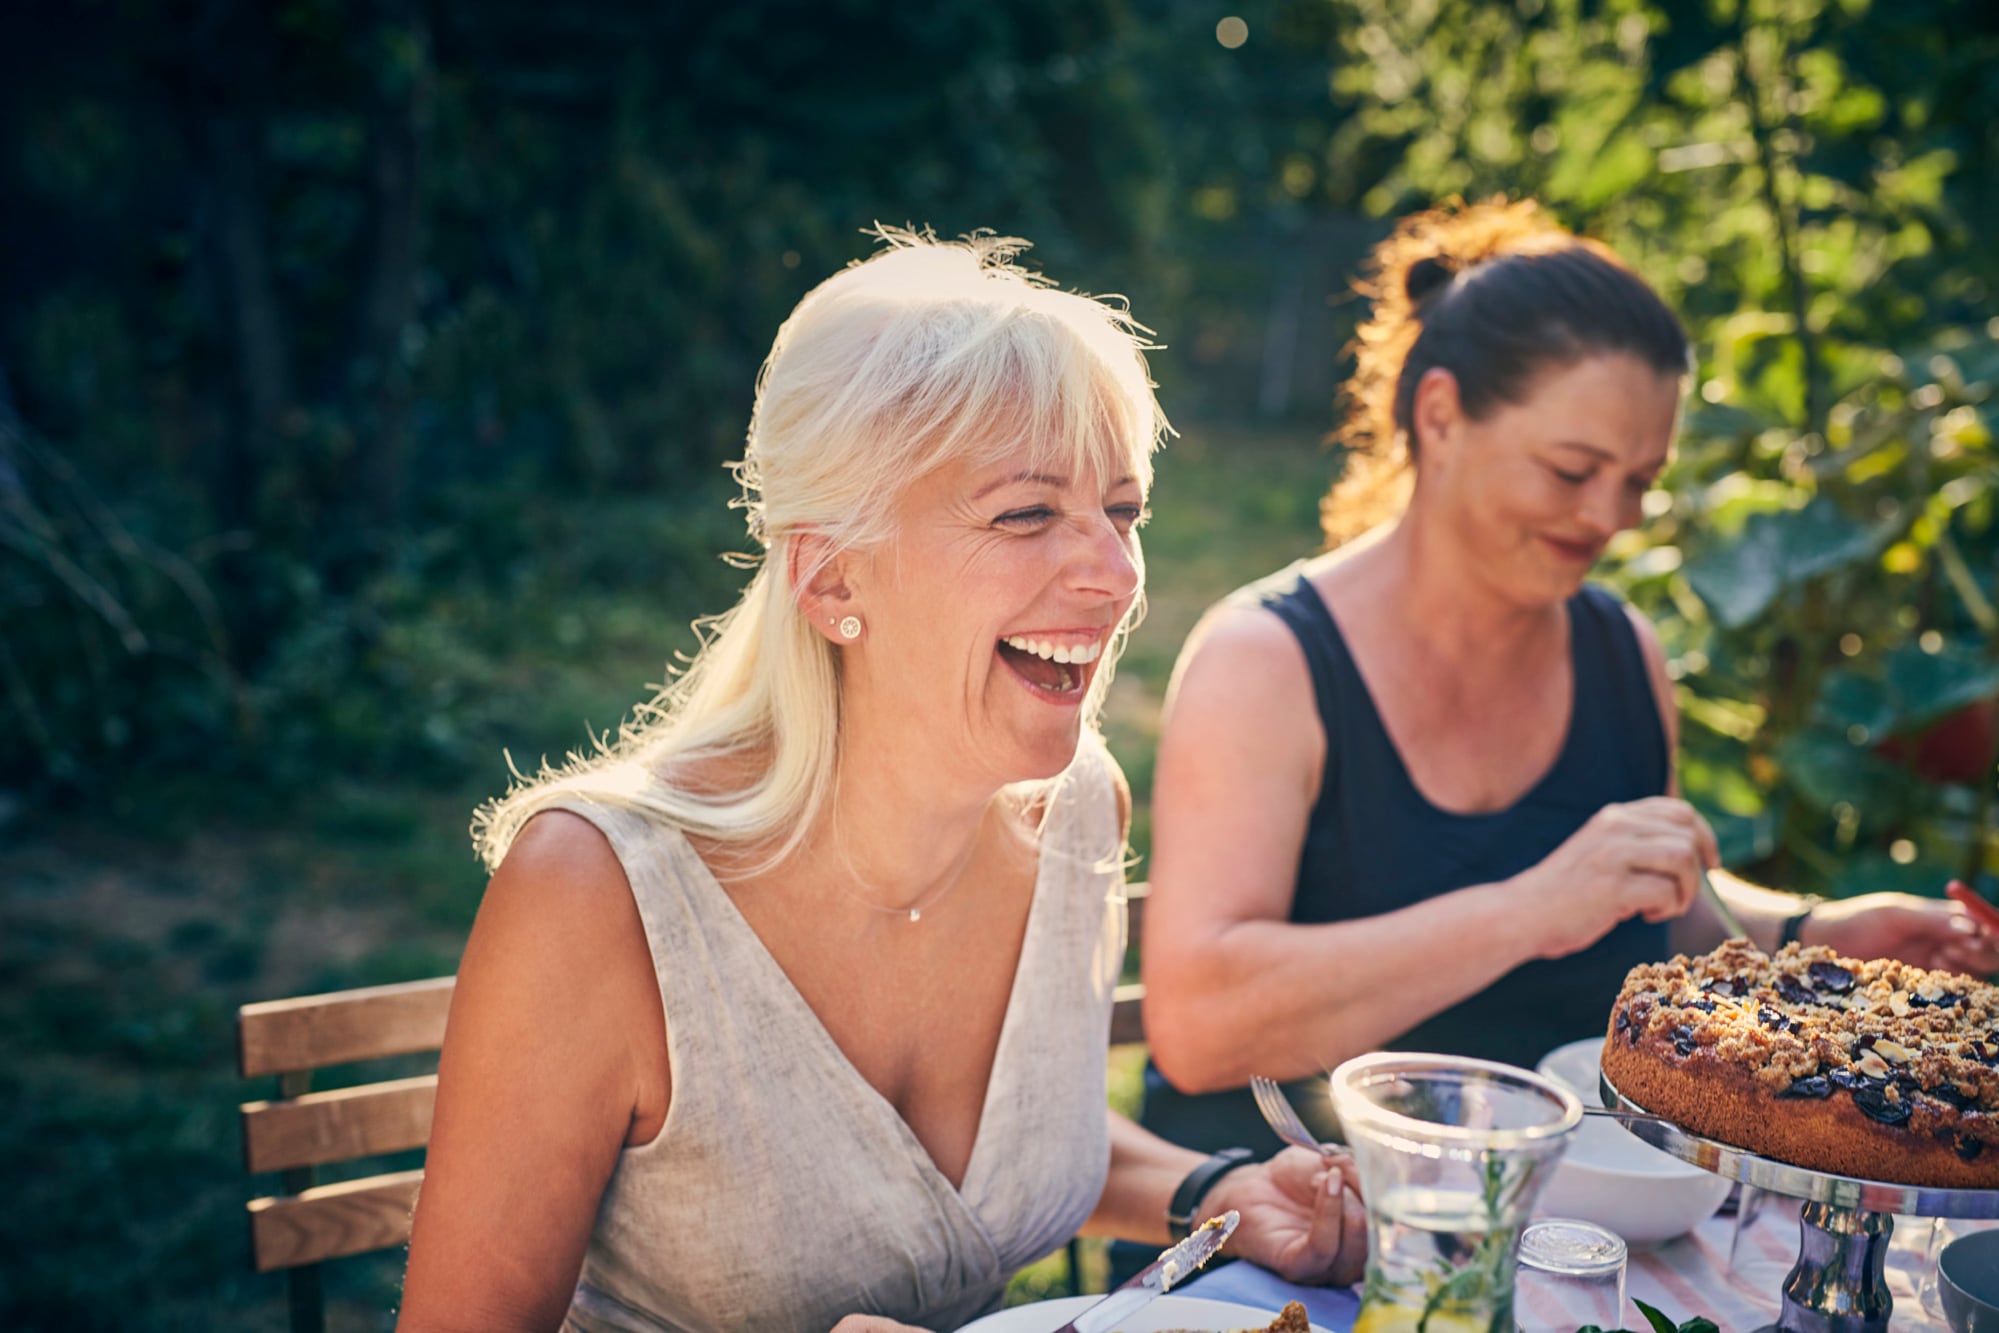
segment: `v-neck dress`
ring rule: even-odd
[[[846,1314],[875,1314],[933,1329],[951,1329],[997,1307],[1010,1275],[1065,1243],[1093,1210],[1107,1177],[1106,1068],[1109,1017],[1126,941],[1120,829],[1108,755],[1092,737],[1057,786],[1045,813],[1032,904],[972,1151],[960,1186],[954,1187],[894,1108],[852,1065],[684,837],[641,814],[584,803],[559,803],[602,829],[623,864],[647,934],[666,1016],[672,1087],[668,1116],[653,1142],[623,1151],[602,1200],[564,1329],[581,1332],[762,1330],[825,1333]]]

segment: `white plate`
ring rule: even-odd
[[[1262,1330],[1276,1318],[1276,1312],[1232,1303],[1168,1295],[1157,1298],[1119,1323],[1120,1333],[1161,1333],[1165,1330],[1185,1329],[1206,1333],[1233,1333],[1237,1330]],[[1085,1296],[1050,1300],[1003,1310],[964,1326],[960,1333],[1052,1333],[1101,1298]],[[1314,1333],[1327,1333],[1313,1324]]]

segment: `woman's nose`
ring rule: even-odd
[[[1089,524],[1082,530],[1071,568],[1071,584],[1078,590],[1120,600],[1134,596],[1143,583],[1143,557],[1136,533],[1123,531],[1108,518]]]
[[[1605,540],[1628,527],[1634,526],[1640,516],[1638,507],[1630,502],[1628,491],[1622,482],[1607,482],[1591,488],[1584,501],[1581,517],[1601,538]]]

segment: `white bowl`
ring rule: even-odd
[[[1634,1246],[1659,1242],[1682,1235],[1712,1216],[1732,1187],[1730,1181],[1649,1146],[1611,1119],[1585,1116],[1544,1191],[1536,1214],[1580,1218],[1608,1227]],[[1571,1089],[1589,1106],[1602,1105],[1599,1083],[1600,1038],[1591,1038],[1558,1047],[1539,1062],[1536,1072]]]

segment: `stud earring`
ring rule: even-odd
[[[850,641],[858,638],[862,629],[862,624],[859,618],[853,615],[849,615],[840,619],[838,623],[838,630],[842,638]]]

